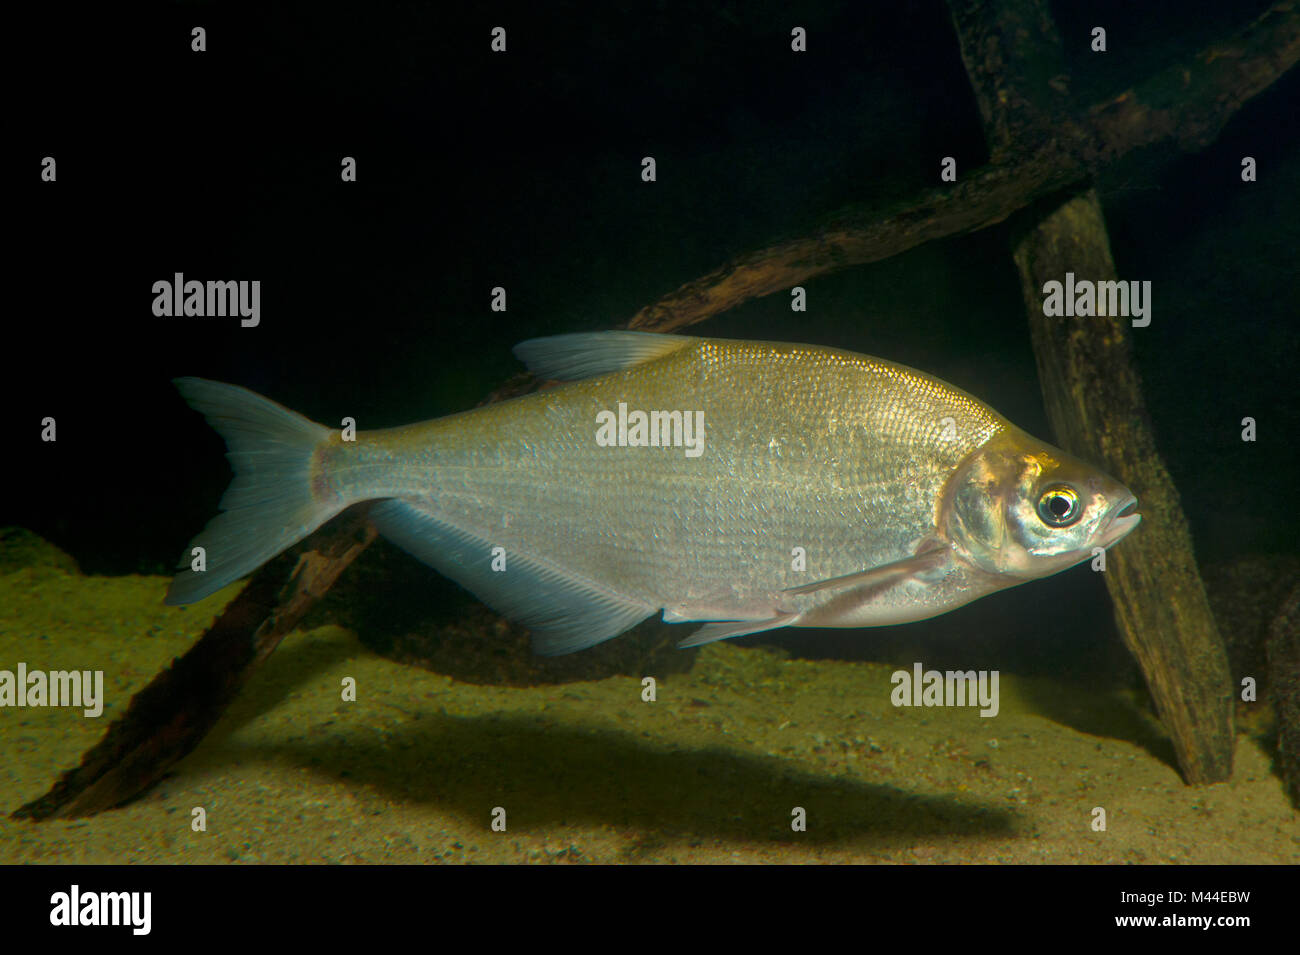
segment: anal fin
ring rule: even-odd
[[[773,617],[761,620],[735,621],[724,621],[707,624],[677,644],[679,648],[693,647],[717,641],[781,628],[792,625],[798,617],[798,613],[780,613]]]

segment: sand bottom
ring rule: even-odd
[[[898,708],[890,704],[890,665],[790,660],[775,651],[717,643],[702,649],[689,673],[664,674],[650,703],[640,680],[628,676],[528,687],[472,684],[375,655],[348,630],[332,625],[290,636],[252,680],[212,734],[164,782],[132,805],[87,819],[36,824],[6,815],[41,794],[94,743],[139,687],[193,643],[231,591],[188,610],[163,606],[163,577],[86,578],[67,568],[41,565],[0,575],[0,669],[103,669],[108,703],[97,720],[70,709],[0,708],[0,862],[913,862],[1300,863],[1300,828],[1254,726],[1239,733],[1234,779],[1209,787],[1187,788],[1167,760],[1168,747],[1138,701],[1125,693],[1092,694],[1070,685],[1002,673],[1000,713],[989,720],[970,708]],[[791,830],[796,806],[806,811],[807,831]],[[347,679],[356,680],[356,702],[341,699]],[[206,816],[206,831],[192,828],[196,807]],[[1097,808],[1105,809],[1105,831],[1093,829]]]

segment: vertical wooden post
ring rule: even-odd
[[[1203,589],[1177,491],[1157,451],[1132,354],[1128,317],[1061,318],[1043,314],[1043,285],[1050,280],[1064,282],[1067,271],[1092,282],[1117,279],[1100,204],[1094,191],[1064,201],[1026,224],[1014,240],[1013,256],[1019,272],[1046,410],[1061,447],[1103,466],[1136,493],[1144,523],[1109,555],[1106,576],[1121,636],[1141,667],[1162,720],[1171,735],[1180,768],[1188,783],[1220,782],[1231,775],[1234,740],[1232,687],[1226,652]],[[1066,89],[1059,40],[1045,0],[949,0],[965,60],[979,103],[992,153],[1032,148],[1046,135],[1072,135],[1063,107]]]

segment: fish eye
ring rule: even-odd
[[[1082,515],[1083,508],[1077,492],[1071,486],[1062,484],[1052,486],[1044,490],[1039,499],[1037,508],[1040,519],[1050,527],[1065,527],[1077,522]]]

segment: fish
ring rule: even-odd
[[[1140,524],[1135,495],[1106,473],[1023,431],[978,399],[933,376],[891,361],[825,346],[605,330],[522,341],[514,352],[538,379],[562,383],[502,402],[411,425],[349,433],[318,424],[243,387],[190,377],[174,379],[181,396],[223,436],[234,475],[215,516],[192,542],[165,596],[168,604],[192,604],[249,573],[351,506],[370,501],[370,518],[382,535],[532,632],[535,651],[546,656],[580,650],[617,636],[658,612],[667,623],[698,623],[681,647],[790,627],[855,629],[933,618],[991,593],[1061,572],[1112,546]]]

